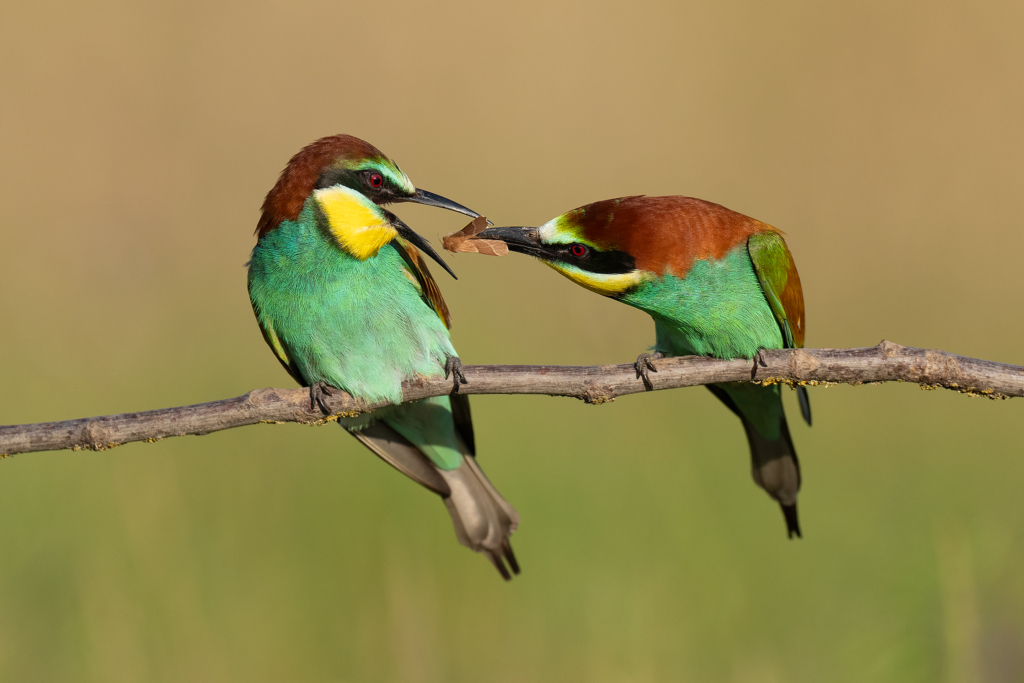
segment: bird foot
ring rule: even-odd
[[[322,381],[311,384],[309,388],[310,398],[310,409],[315,410],[319,407],[323,414],[328,416],[332,413],[326,402],[326,398],[333,395],[334,388]]]
[[[764,347],[760,347],[754,356],[753,361],[753,366],[751,372],[751,380],[755,380],[758,367],[768,367],[763,355]]]
[[[452,393],[459,393],[459,384],[467,384],[468,382],[462,371],[462,364],[460,359],[456,356],[449,356],[446,361],[445,368],[445,378],[453,377],[453,386]]]
[[[666,356],[662,352],[648,353],[646,352],[639,355],[634,365],[637,379],[642,379],[645,389],[649,391],[653,390],[653,384],[649,376],[649,372],[658,372],[652,361],[662,359]]]

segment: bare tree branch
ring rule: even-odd
[[[763,366],[748,360],[722,360],[703,357],[682,357],[657,360],[657,372],[650,375],[655,390],[734,381],[815,385],[839,383],[860,384],[890,381],[914,382],[930,388],[942,388],[999,399],[1024,396],[1024,367],[975,359],[936,350],[926,350],[883,341],[873,348],[769,350],[762,352]],[[370,404],[339,391],[325,399],[333,414],[328,418],[311,406],[309,389],[258,389],[239,397],[187,406],[58,422],[0,426],[0,451],[2,455],[60,449],[100,450],[135,441],[154,441],[174,436],[199,435],[250,424],[293,422],[316,424],[372,410],[387,404]],[[464,394],[536,394],[574,397],[596,405],[619,396],[646,391],[632,364],[592,366],[512,366],[494,365],[462,366],[469,383],[458,388]],[[405,381],[402,393],[405,401],[449,394],[453,387],[452,380],[434,378]]]

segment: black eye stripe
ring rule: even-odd
[[[635,268],[635,259],[626,252],[616,251],[602,251],[577,243],[570,245],[549,245],[543,250],[547,253],[543,256],[549,260],[561,262],[578,267],[583,270],[599,274],[615,274],[632,272]],[[580,251],[575,247],[583,247],[583,254],[579,256],[575,255]]]
[[[392,177],[372,168],[364,169],[330,168],[322,172],[315,185],[315,189],[321,189],[338,185],[344,186],[364,194],[377,204],[381,205],[396,201],[401,201],[408,198],[412,194],[397,183]],[[372,175],[378,175],[382,178],[379,186],[374,186],[371,181]]]

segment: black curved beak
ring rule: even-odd
[[[394,200],[401,202],[409,202],[446,209],[475,218],[480,217],[479,214],[464,206],[439,195],[424,190],[418,189],[412,197],[405,198]],[[491,224],[489,220],[487,224]]]
[[[543,258],[545,254],[544,246],[540,241],[538,229],[534,227],[489,227],[473,236],[478,239],[489,239],[504,242],[510,250],[534,256]]]
[[[457,280],[457,276],[433,248],[428,241],[417,233],[394,214],[389,211],[384,211],[392,225],[403,239],[409,242],[428,255],[450,274],[453,278]]]

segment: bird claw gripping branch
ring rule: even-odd
[[[764,347],[760,347],[757,351],[753,359],[753,364],[751,372],[751,381],[756,378],[758,367],[768,367],[763,355]]]
[[[310,397],[310,409],[315,411],[318,407],[324,415],[330,415],[332,410],[327,406],[325,398],[333,395],[333,388],[323,381],[314,383],[309,387]]]
[[[467,384],[468,382],[463,373],[461,360],[456,356],[449,356],[446,361],[445,368],[445,378],[453,377],[453,388],[452,393],[459,393],[459,384]]]
[[[642,380],[647,391],[653,390],[653,384],[649,376],[649,372],[658,372],[652,361],[662,359],[666,356],[661,352],[649,353],[646,352],[639,355],[634,365],[636,372],[636,378]]]

